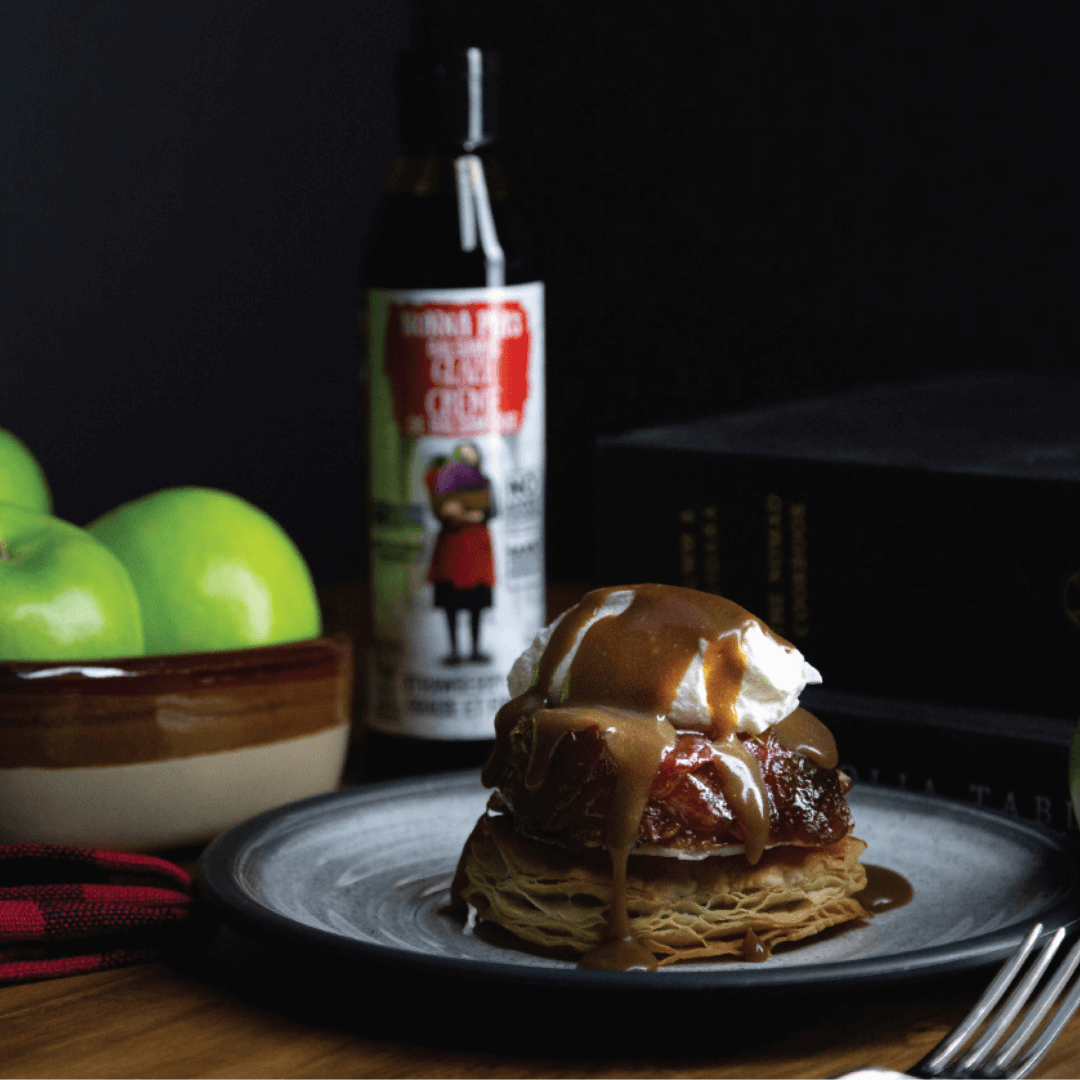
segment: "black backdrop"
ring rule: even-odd
[[[1067,5],[1009,10],[992,5],[739,3],[541,0],[479,1],[475,26],[505,53],[514,134],[505,147],[512,180],[539,232],[549,294],[550,573],[580,579],[593,572],[590,455],[594,434],[893,377],[977,366],[1069,371],[1076,364],[1074,170],[1069,48],[1077,30]],[[356,313],[357,252],[394,148],[392,64],[416,28],[407,3],[390,0],[192,0],[182,5],[109,0],[2,0],[0,423],[30,442],[51,477],[59,514],[81,524],[119,502],[174,483],[207,483],[243,494],[279,519],[302,547],[322,583],[359,577],[363,563]]]

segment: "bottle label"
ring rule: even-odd
[[[544,532],[544,291],[541,282],[497,288],[367,291],[367,338],[371,488],[370,558],[373,601],[373,644],[369,677],[368,725],[388,733],[449,740],[493,738],[495,713],[508,698],[506,676],[514,660],[531,642],[545,617]]]

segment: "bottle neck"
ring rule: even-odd
[[[395,159],[386,187],[387,195],[415,199],[452,201],[454,209],[447,208],[447,213],[456,214],[457,249],[463,257],[480,257],[483,261],[483,283],[488,287],[500,287],[506,284],[506,256],[493,211],[493,202],[503,201],[507,195],[501,168],[493,167],[491,156],[472,153],[459,153],[451,157],[429,153],[420,156],[402,155]]]
[[[496,149],[490,146],[473,153],[461,147],[441,148],[430,147],[425,149],[401,152],[394,159],[386,184],[386,193],[390,195],[408,195],[421,198],[440,195],[456,197],[459,185],[458,160],[469,157],[478,159],[482,165],[489,198],[494,202],[507,199],[507,188],[504,170]]]
[[[400,57],[397,75],[398,115],[400,143],[407,148],[424,147],[452,153],[473,153],[491,144],[498,135],[498,86],[499,62],[497,53],[476,47],[440,50],[415,50]]]
[[[363,278],[372,287],[496,287],[536,280],[530,229],[509,198],[501,162],[491,147],[474,154],[448,154],[441,149],[418,153],[401,153],[392,164],[378,218],[364,245]]]

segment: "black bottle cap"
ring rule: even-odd
[[[469,152],[494,141],[498,132],[498,93],[500,65],[499,53],[492,49],[474,47],[445,49],[419,49],[404,53],[398,62],[397,77],[400,139],[404,147],[412,151],[443,149]]]

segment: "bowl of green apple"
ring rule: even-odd
[[[174,487],[132,499],[80,527],[55,515],[50,487],[33,453],[13,434],[0,428],[0,843],[52,843],[146,851],[200,844],[256,813],[339,786],[348,749],[352,708],[352,647],[347,635],[324,635],[318,599],[308,566],[291,538],[272,517],[239,496],[208,487]]]

